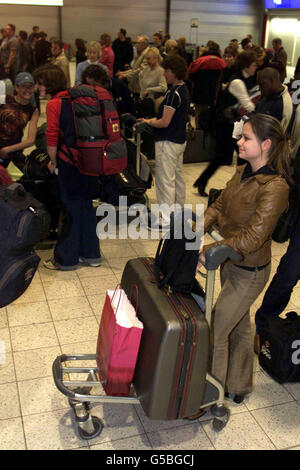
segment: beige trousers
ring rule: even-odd
[[[253,342],[251,333],[250,314],[249,308],[262,291],[268,280],[270,273],[270,264],[262,270],[253,272],[242,269],[234,265],[230,262],[226,262],[221,271],[221,284],[222,288],[216,303],[212,325],[213,350],[211,371],[212,375],[220,381],[227,392],[232,394],[243,395],[252,392],[253,364]]]
[[[157,200],[158,204],[166,204],[170,205],[177,203],[183,206],[185,201],[185,182],[183,176],[183,154],[187,143],[182,144],[178,144],[168,141],[160,141],[155,143],[155,169],[156,191]]]

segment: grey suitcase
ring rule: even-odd
[[[209,327],[202,311],[191,295],[172,293],[167,289],[159,289],[154,281],[154,260],[150,258],[139,258],[128,261],[123,273],[121,285],[129,297],[133,290],[131,286],[136,285],[138,290],[138,297],[137,306],[138,316],[144,326],[139,353],[134,376],[133,385],[148,418],[165,420],[178,419],[193,415],[198,411],[202,403],[205,387],[205,382],[208,366],[209,344]]]

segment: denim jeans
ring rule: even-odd
[[[287,251],[281,259],[275,275],[274,276],[266,292],[261,306],[256,313],[255,321],[257,333],[259,334],[263,331],[266,319],[271,317],[275,317],[281,314],[288,304],[294,287],[300,278],[300,211],[299,211]]]
[[[96,227],[97,223],[96,214],[92,203],[92,199],[83,199],[85,198],[75,199],[71,198],[64,184],[64,177],[63,168],[60,164],[59,169],[59,182],[61,199],[71,219],[71,223],[65,236],[59,237],[57,244],[54,251],[54,258],[61,266],[76,267],[81,256],[92,261],[96,261],[100,260],[100,255],[99,240],[96,233]]]

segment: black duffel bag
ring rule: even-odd
[[[48,236],[50,221],[50,215],[44,210],[44,206],[25,191],[22,185],[15,183],[10,185],[0,187],[0,300],[0,308],[4,307],[19,297],[27,288],[31,282],[38,266],[40,259],[34,251],[34,245],[44,238]]]
[[[288,382],[300,382],[300,316],[295,312],[290,312],[286,314],[286,318],[275,317],[267,319],[264,330],[260,336],[260,342],[261,346],[259,356],[259,362],[262,368],[275,380],[281,384]]]

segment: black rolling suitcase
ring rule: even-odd
[[[132,290],[132,284],[138,285],[138,315],[144,326],[140,350],[136,366],[133,385],[148,418],[166,420],[178,419],[193,415],[198,411],[203,401],[206,375],[208,367],[209,341],[209,328],[203,313],[192,296],[169,292],[168,289],[158,289],[154,277],[154,260],[150,258],[138,258],[128,262],[123,273],[121,284],[128,296]]]

